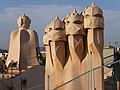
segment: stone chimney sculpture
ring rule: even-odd
[[[27,69],[28,66],[38,65],[37,55],[39,50],[39,45],[37,32],[33,31],[34,30],[29,29],[31,22],[31,21],[28,16],[27,17],[24,13],[24,15],[19,17],[17,21],[18,27],[19,27],[18,30],[12,32],[10,36],[10,40],[9,51],[7,61],[7,65],[9,64],[11,60],[18,61],[19,67],[20,71],[21,70]]]
[[[90,88],[93,90],[104,90],[104,88],[103,69],[92,70],[92,72],[90,72],[88,72],[91,68],[92,69],[103,65],[103,55],[104,35],[104,21],[103,14],[102,10],[93,3],[92,4],[92,5],[84,10],[85,11],[79,14],[75,8],[75,10],[64,18],[63,22],[58,19],[60,18],[57,18],[50,23],[46,28],[45,30],[45,34],[43,40],[44,43],[46,48],[46,57],[45,78],[45,90],[52,90],[57,87],[65,83],[66,83],[66,84],[56,89],[59,90],[90,90]],[[71,80],[74,78],[84,73],[88,71],[87,73],[80,77],[74,80]],[[71,81],[68,83],[65,82]]]
[[[104,23],[103,12],[100,8],[96,6],[94,2],[92,2],[92,5],[85,10],[84,15],[84,25],[85,31],[86,29],[88,33],[87,33],[88,53],[88,57],[90,57],[90,53],[92,53],[92,62],[91,60],[92,64],[91,62],[92,66],[92,68],[95,68],[103,65],[103,54],[104,38]],[[104,84],[103,72],[103,68],[99,68],[99,69],[93,71],[92,74],[92,89],[101,90],[103,90]],[[90,63],[89,64],[90,66]]]
[[[48,90],[48,89],[47,85],[48,86],[47,82],[49,78],[51,82],[52,83],[54,84],[51,84],[51,87],[55,87],[57,83],[59,85],[60,85],[59,81],[62,80],[63,80],[63,69],[65,65],[66,61],[65,63],[65,43],[66,39],[65,30],[65,26],[64,22],[61,21],[58,17],[58,15],[55,20],[54,20],[47,26],[45,30],[45,34],[43,38],[43,41],[45,45],[46,49],[46,61],[49,61],[46,64],[45,72],[46,72],[45,76],[46,86],[45,85],[46,90]],[[54,80],[51,79],[55,78],[54,79]],[[52,90],[52,89],[53,88],[49,89]],[[50,79],[49,77],[50,75]],[[55,73],[56,72],[58,73]],[[52,75],[53,74],[55,75]]]

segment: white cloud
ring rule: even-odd
[[[7,47],[8,49],[9,42],[9,38],[10,32],[14,30],[13,28],[17,29],[17,25],[16,23],[18,16],[23,15],[25,13],[30,17],[32,21],[31,28],[38,32],[39,37],[40,41],[40,44],[42,44],[42,37],[44,33],[44,29],[47,24],[49,24],[50,21],[56,17],[56,15],[60,16],[61,19],[69,13],[75,8],[77,8],[78,11],[81,11],[81,7],[70,6],[58,5],[31,5],[33,6],[29,5],[21,5],[23,6],[15,7],[9,7],[5,9],[1,14],[0,12],[0,29],[2,33],[0,33],[0,37],[1,36],[5,39],[2,39],[0,38],[1,45],[0,43],[0,48],[5,48]],[[2,34],[3,32],[4,34],[4,35]]]
[[[42,44],[42,37],[44,33],[44,29],[47,24],[49,24],[50,21],[56,17],[57,14],[61,19],[69,13],[73,11],[74,8],[77,8],[77,11],[80,12],[83,10],[81,7],[72,6],[70,5],[66,6],[62,5],[21,5],[23,6],[13,7],[8,7],[0,13],[0,32],[1,30],[0,37],[0,48],[7,48],[8,50],[9,40],[10,32],[18,28],[16,22],[19,16],[24,14],[25,13],[30,17],[32,21],[31,28],[32,29],[34,29],[38,33],[40,41],[40,44]],[[104,10],[105,20],[105,41],[119,41],[120,35],[119,37],[120,29],[119,31],[120,25],[119,26],[120,16],[120,11]]]
[[[29,16],[31,17],[32,21],[35,21],[36,20],[42,23],[42,21],[45,25],[46,23],[47,22],[52,19],[55,18],[56,15],[60,15],[60,17],[62,17],[66,15],[68,13],[75,8],[80,9],[78,10],[82,9],[80,7],[70,6],[54,5],[32,5],[34,6],[28,5],[21,5],[23,6],[15,7],[10,7],[5,9],[4,12],[5,13],[0,13],[0,17],[4,17],[2,18],[0,18],[0,22],[2,20],[7,23],[8,22],[10,21],[8,20],[14,20],[12,19],[16,20],[16,18],[24,13],[25,13]]]

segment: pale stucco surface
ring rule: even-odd
[[[103,12],[100,8],[96,6],[94,2],[93,2],[91,6],[87,8],[81,13],[80,14],[75,10],[71,13],[66,16],[62,22],[58,17],[56,19],[52,20],[50,24],[46,27],[45,32],[43,39],[44,44],[46,48],[46,58],[45,77],[45,90],[51,89],[49,90],[51,90],[57,87],[58,86],[63,84],[68,81],[85,72],[89,70],[90,70],[90,63],[92,64],[92,68],[95,68],[103,65],[103,55],[104,35],[104,21]],[[89,90],[90,82],[90,73],[88,73],[83,76],[73,81],[72,81],[65,85],[57,89],[58,90]],[[97,69],[99,70],[94,70],[92,73],[92,89],[100,90],[104,90],[104,86],[103,69]],[[90,57],[92,57],[92,62],[90,62]],[[48,87],[48,83],[50,83],[49,85]],[[89,54],[93,53],[92,54],[92,55]]]

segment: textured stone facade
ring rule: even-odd
[[[92,5],[84,10],[83,12],[79,14],[75,9],[71,14],[70,14],[65,17],[63,21],[61,21],[58,17],[54,20],[47,26],[45,30],[45,34],[43,38],[43,41],[45,45],[46,49],[46,58],[45,77],[45,90],[52,90],[56,87],[65,83],[66,82],[87,71],[90,70],[90,65],[91,63],[91,68],[95,68],[103,65],[103,55],[104,35],[104,19],[102,10],[93,3],[92,4]],[[73,81],[72,81],[65,85],[57,89],[58,90],[89,90],[90,82],[90,73],[88,73],[77,79]],[[103,69],[100,69],[92,71],[92,90],[103,90],[104,86]],[[90,57],[92,58],[91,60],[90,62]]]

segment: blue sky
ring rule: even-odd
[[[51,5],[49,4],[56,5],[71,5],[75,6],[73,5],[78,6],[82,6],[83,7],[90,4],[92,0],[0,0],[1,4],[0,2],[0,10],[1,10],[7,7],[16,7],[22,5],[44,5],[48,4]],[[119,6],[120,1],[118,0],[108,0],[110,1],[106,0],[94,0],[96,4],[100,6],[104,9],[109,9],[116,10],[120,9],[120,4]]]
[[[60,18],[61,19],[69,13],[73,11],[74,8],[77,8],[77,11],[80,12],[87,6],[90,6],[91,2],[91,0],[0,0],[0,48],[3,49],[8,49],[9,45],[9,41],[10,33],[18,28],[16,22],[19,16],[23,15],[23,13],[26,13],[31,19],[32,20],[31,29],[36,30],[39,36],[40,45],[44,45],[42,43],[42,38],[44,33],[44,29],[46,25],[50,23],[51,19],[54,19],[57,14]],[[93,1],[97,4],[96,5],[103,9],[105,18],[105,44],[109,42],[109,41],[113,43],[113,45],[115,41],[119,41],[120,43],[120,29],[119,31],[120,25],[120,4],[119,6],[120,0],[95,0]]]

